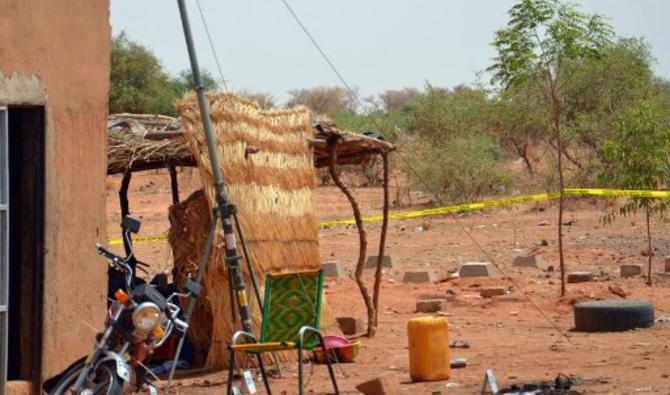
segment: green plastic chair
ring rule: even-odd
[[[326,351],[325,343],[319,329],[319,324],[323,284],[323,271],[319,270],[272,274],[268,274],[266,278],[260,339],[256,339],[252,334],[240,330],[233,335],[229,348],[230,355],[227,394],[231,395],[236,353],[241,352],[257,355],[259,366],[267,393],[272,394],[261,356],[262,353],[289,350],[298,350],[298,378],[299,394],[303,395],[303,365],[302,350],[313,350],[318,345]],[[339,393],[330,358],[326,358],[329,374],[335,390],[335,395]],[[239,339],[245,339],[246,343],[238,344]]]

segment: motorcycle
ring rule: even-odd
[[[135,276],[131,262],[133,258],[130,234],[139,232],[140,221],[127,215],[122,221],[123,236],[130,248],[130,253],[124,258],[113,253],[100,244],[96,246],[99,254],[109,260],[112,267],[125,274],[125,285],[114,292],[113,301],[108,309],[103,332],[97,335],[95,347],[89,355],[74,362],[61,373],[47,380],[43,386],[43,390],[50,395],[70,394],[95,395],[99,394],[114,395],[148,390],[152,394],[158,394],[155,385],[150,379],[148,369],[143,362],[147,361],[155,349],[159,347],[172,335],[179,337],[184,336],[188,328],[188,323],[179,318],[181,310],[175,298],[196,296],[200,295],[201,287],[190,279],[184,286],[186,293],[173,292],[167,299],[153,285],[144,283],[135,286]]]

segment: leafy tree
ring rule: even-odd
[[[410,87],[399,90],[387,90],[379,96],[383,104],[383,106],[386,112],[393,112],[401,110],[411,101],[421,95],[421,91],[415,88],[408,88]]]
[[[670,124],[664,123],[657,107],[647,102],[643,102],[626,111],[619,120],[611,137],[604,146],[604,156],[607,166],[600,176],[601,180],[615,187],[627,189],[642,190],[655,190],[667,188],[670,177],[670,164],[668,154],[670,147]],[[625,216],[633,214],[640,210],[644,210],[646,221],[648,248],[648,284],[651,285],[651,268],[653,251],[651,241],[650,216],[655,213],[662,213],[668,208],[668,202],[664,200],[657,200],[648,198],[632,197],[618,211],[620,215]],[[605,222],[610,222],[616,217],[616,210],[605,216]]]
[[[175,77],[170,79],[170,86],[172,90],[174,98],[179,98],[188,92],[194,91],[194,82],[191,70],[183,70]],[[219,84],[213,76],[208,70],[204,69],[201,72],[201,77],[203,85],[206,91],[216,90],[219,88]]]
[[[173,94],[170,87],[170,78],[163,70],[160,61],[150,50],[138,43],[130,40],[124,32],[113,38],[112,43],[109,108],[110,113],[128,112],[137,113],[151,113],[174,114],[175,110],[172,104]]]
[[[539,88],[552,119],[552,127],[558,155],[558,167],[560,191],[558,225],[559,254],[561,274],[561,295],[565,295],[565,274],[562,236],[563,202],[563,190],[564,186],[562,162],[563,154],[561,132],[564,107],[564,88],[576,66],[588,59],[599,57],[611,43],[614,34],[612,29],[599,14],[589,15],[580,12],[574,5],[563,3],[558,0],[521,0],[509,10],[510,20],[506,27],[496,32],[494,40],[492,44],[497,53],[493,65],[487,69],[493,73],[493,83],[500,84],[504,88],[527,82],[534,83]]]

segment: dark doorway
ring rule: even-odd
[[[9,291],[8,308],[9,316],[8,366],[7,379],[12,380],[21,380],[32,381],[38,385],[41,377],[43,284],[45,175],[44,166],[45,118],[44,107],[30,106],[8,107],[8,110],[9,227]]]

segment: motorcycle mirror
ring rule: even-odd
[[[200,296],[202,289],[201,285],[191,280],[187,280],[184,286],[185,289],[193,296],[197,298]]]
[[[141,222],[140,220],[129,215],[127,215],[123,217],[121,225],[122,228],[136,234],[138,233],[140,228]]]

